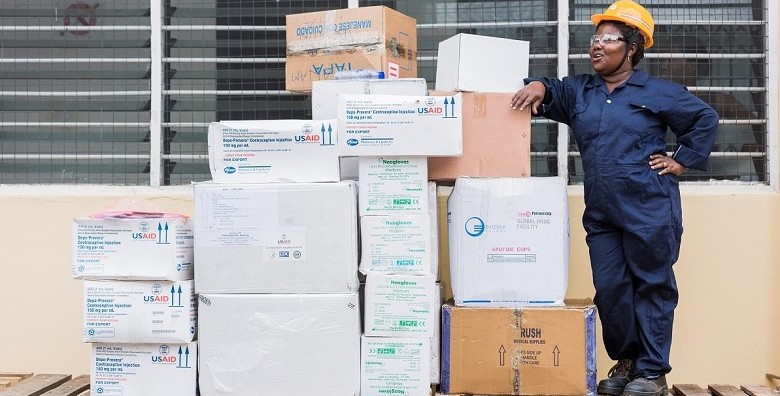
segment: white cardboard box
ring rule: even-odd
[[[198,293],[348,293],[357,291],[358,284],[357,237],[357,207],[354,181],[333,183],[289,183],[224,185],[209,183],[195,184],[195,218],[196,287]]]
[[[72,273],[74,278],[84,279],[167,280],[184,280],[193,279],[193,235],[189,219],[169,217],[165,218],[133,219],[111,219],[77,218],[73,220]]]
[[[146,396],[155,395],[196,395],[196,375],[198,356],[197,342],[181,344],[92,344],[91,371],[91,392],[96,395]]]
[[[441,358],[441,317],[443,301],[442,288],[441,284],[438,281],[435,285],[435,291],[434,296],[435,300],[434,319],[434,334],[431,340],[431,379],[431,384],[440,384]]]
[[[431,275],[392,275],[376,273],[369,273],[366,278],[364,335],[368,336],[389,337],[422,338],[428,339],[434,336],[434,311],[436,306],[435,295],[435,277]]]
[[[389,395],[410,396],[430,396],[430,361],[430,339],[423,339],[372,337],[363,336],[361,352],[361,396],[385,396]]]
[[[338,133],[336,119],[315,121],[305,120],[224,121],[211,123],[208,132],[209,164],[213,180],[218,183],[302,182],[326,182],[339,180],[339,162],[336,143]]]
[[[431,246],[430,214],[419,215],[361,216],[361,259],[360,270],[364,275],[372,272],[397,273],[433,274],[432,249],[438,249],[437,245]]]
[[[201,396],[224,395],[326,395],[339,396],[360,394],[360,327],[358,294],[285,295],[277,294],[252,294],[234,295],[206,294],[200,296],[199,312],[200,316],[199,344],[200,348],[199,383]]]
[[[84,319],[83,341],[103,343],[186,343],[193,340],[196,332],[196,301],[194,292],[193,281],[84,281]]]
[[[435,88],[436,91],[458,91],[504,93],[515,93],[524,86],[523,79],[528,77],[529,61],[529,41],[524,41],[460,33],[439,43]]]
[[[403,78],[401,79],[364,79],[332,80],[312,81],[312,118],[316,120],[321,119],[336,119],[338,115],[338,94],[389,95],[422,96],[427,95],[427,82],[421,78]],[[342,180],[358,180],[358,157],[340,157],[340,174]]]
[[[569,256],[569,243],[568,202],[565,179],[558,177],[533,177],[529,178],[459,178],[448,201],[449,226],[450,267],[455,305],[494,306],[561,305],[567,289]]]
[[[426,157],[361,157],[359,165],[360,175],[359,203],[360,215],[418,214],[422,215],[428,213],[428,199],[427,162]]]
[[[339,124],[338,147],[340,156],[461,156],[463,147],[462,124],[462,99],[459,94],[452,96],[409,96],[387,95],[339,95],[339,104],[338,119]]]
[[[422,96],[427,95],[427,82],[421,78],[404,78],[402,79],[364,79],[332,80],[312,81],[312,118],[316,120],[329,119],[336,119],[338,115],[338,95],[342,94],[363,95],[389,95]]]

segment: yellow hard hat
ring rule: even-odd
[[[644,48],[650,48],[653,44],[654,21],[651,15],[645,8],[631,0],[618,0],[607,8],[602,14],[595,14],[591,16],[592,24],[597,25],[603,21],[617,21],[622,22],[640,31],[645,39]]]

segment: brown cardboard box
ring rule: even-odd
[[[531,176],[530,148],[531,118],[530,109],[522,111],[512,109],[510,105],[513,93],[493,93],[461,92],[463,100],[463,154],[459,157],[430,157],[428,161],[429,179],[437,181],[452,181],[461,176],[478,177],[527,177]],[[434,92],[430,95],[452,95],[451,92]]]
[[[437,185],[437,227],[439,236],[438,241],[439,278],[442,285],[442,295],[444,302],[454,297],[453,296],[451,285],[449,245],[448,204],[448,199],[453,190],[453,186],[445,186]]]
[[[344,71],[365,69],[385,72],[386,78],[410,78],[417,77],[417,43],[416,20],[384,6],[375,6],[287,15],[286,21],[287,56],[286,63],[286,89],[290,91],[305,92],[311,91],[311,81],[332,80],[336,71]]]
[[[443,307],[442,322],[441,393],[448,394],[520,395],[596,395],[595,307],[590,300],[567,301],[564,307],[495,308],[458,307],[448,304]]]

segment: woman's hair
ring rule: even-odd
[[[644,44],[646,40],[639,30],[629,26],[623,22],[610,20],[605,20],[600,22],[597,28],[605,23],[609,23],[615,26],[620,32],[627,42],[626,44],[628,49],[633,44],[637,44],[637,48],[631,58],[631,64],[633,68],[644,58],[645,52]]]

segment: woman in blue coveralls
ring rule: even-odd
[[[650,76],[642,70],[635,68],[653,42],[654,20],[646,9],[631,0],[619,0],[591,18],[597,29],[590,41],[589,55],[594,73],[557,78],[528,78],[525,86],[514,95],[510,106],[522,110],[530,106],[532,113],[570,125],[581,153],[584,170],[585,210],[583,216],[596,293],[595,300],[601,320],[605,347],[610,357],[618,362],[598,385],[598,394],[636,396],[662,396],[668,394],[665,376],[671,369],[669,362],[674,310],[678,301],[678,292],[672,266],[678,258],[683,228],[678,176],[689,168],[705,170],[716,135],[719,118],[714,110],[679,84]],[[677,147],[672,156],[666,154],[664,137],[668,128],[676,135]]]

